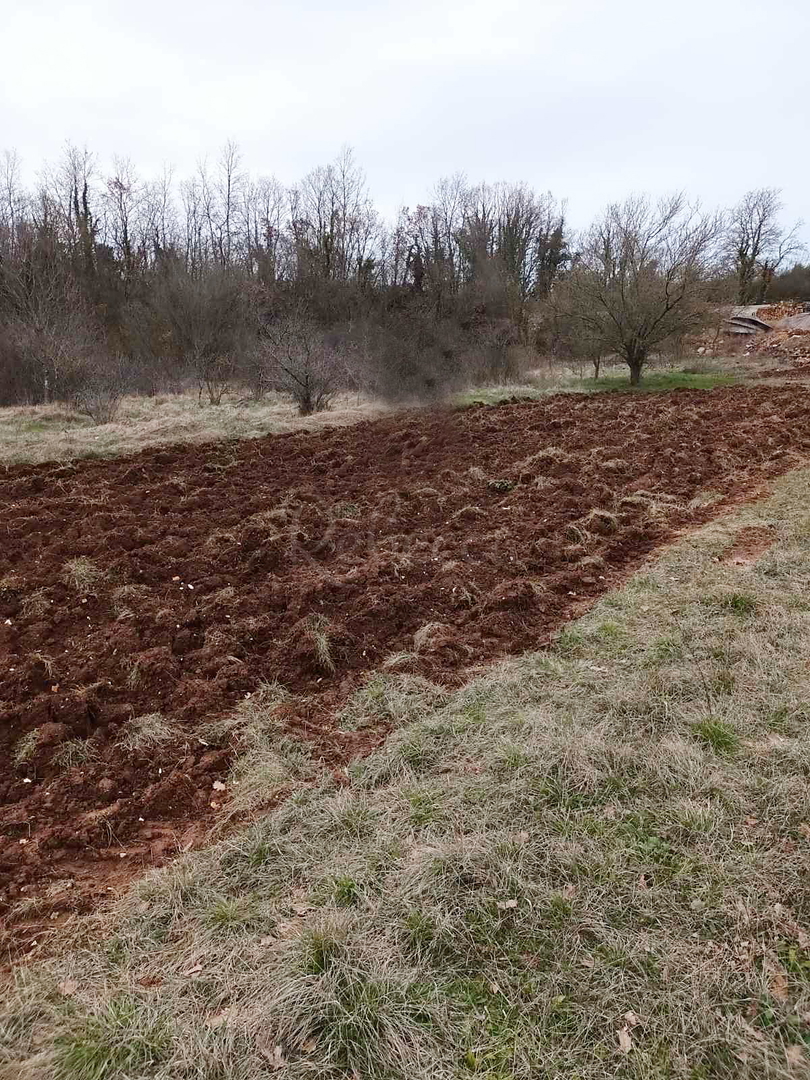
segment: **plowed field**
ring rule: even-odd
[[[542,645],[554,629],[675,532],[697,523],[803,460],[810,450],[810,394],[802,388],[755,387],[645,395],[562,396],[493,408],[406,414],[340,429],[199,447],[162,449],[119,460],[13,468],[0,477],[0,905],[20,911],[20,900],[46,897],[44,920],[81,907],[127,876],[198,841],[220,812],[211,788],[228,766],[229,747],[203,744],[195,737],[201,725],[226,714],[263,680],[276,680],[293,692],[288,727],[337,770],[383,732],[341,732],[333,717],[343,701],[393,652],[408,651],[407,669],[447,683],[489,659]],[[186,737],[133,752],[126,737],[133,720],[154,712],[170,720]]]

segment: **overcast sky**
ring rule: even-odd
[[[128,155],[146,175],[172,163],[181,177],[207,152],[211,158],[228,138],[238,142],[246,168],[290,183],[349,144],[365,169],[376,204],[386,214],[427,199],[436,179],[462,170],[471,180],[522,180],[567,199],[573,224],[582,225],[608,201],[633,192],[663,193],[682,188],[710,204],[729,205],[754,186],[781,187],[787,221],[810,218],[810,2],[801,0],[463,0],[0,0],[3,47],[0,68],[0,149],[18,149],[29,176],[69,140],[106,158]]]

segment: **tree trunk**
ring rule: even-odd
[[[627,356],[627,362],[630,369],[630,382],[631,386],[636,386],[640,385],[642,371],[646,358],[643,352],[634,352]]]

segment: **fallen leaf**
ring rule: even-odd
[[[58,988],[63,995],[67,996],[71,996],[75,994],[78,988],[77,982],[69,978],[58,984]]]
[[[221,781],[217,780],[212,783],[213,790],[222,791],[226,790],[226,784]]]
[[[516,908],[518,905],[517,899],[508,899],[506,900],[497,902],[497,909],[502,911]]]
[[[623,1054],[627,1054],[632,1050],[633,1044],[632,1038],[630,1034],[629,1028],[626,1026],[617,1032],[618,1041],[620,1050]]]
[[[163,985],[163,979],[158,976],[152,976],[144,975],[137,979],[138,984],[146,988],[159,987]]]
[[[501,991],[498,983],[493,981],[489,985],[489,989],[492,994],[495,995],[499,994]]]
[[[210,1028],[217,1028],[223,1025],[227,1021],[230,1011],[230,1007],[226,1007],[216,1013],[212,1014],[207,1017],[205,1023]]]
[[[317,1039],[310,1037],[305,1040],[301,1045],[301,1050],[306,1053],[313,1053],[317,1048]]]
[[[263,1057],[268,1061],[271,1068],[276,1070],[283,1068],[286,1064],[286,1060],[284,1057],[282,1046],[276,1044],[275,1046],[266,1048],[260,1047],[260,1051]]]
[[[778,1000],[783,1001],[787,1000],[789,996],[788,983],[787,979],[784,973],[778,972],[773,977],[770,982],[769,986],[772,996]]]
[[[624,1014],[624,1019],[627,1023],[630,1028],[637,1026],[641,1023],[641,1021],[637,1014],[636,1015],[633,1011],[629,1011]]]

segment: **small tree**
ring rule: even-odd
[[[110,358],[100,356],[95,364],[84,371],[72,396],[72,402],[77,411],[91,418],[94,423],[101,425],[113,422],[117,416],[123,399],[131,382],[126,362],[122,357]]]
[[[340,356],[336,342],[300,313],[294,313],[275,322],[264,325],[260,347],[268,385],[291,395],[298,406],[299,414],[305,416],[328,409],[338,390]]]
[[[697,329],[707,317],[709,284],[722,228],[721,219],[689,206],[680,194],[653,205],[644,197],[634,197],[622,204],[612,204],[582,237],[580,248],[574,258],[570,273],[558,289],[554,304],[565,319],[570,319],[580,338],[589,342],[597,355],[616,354],[629,365],[631,385],[638,385],[651,352],[667,338]]]

